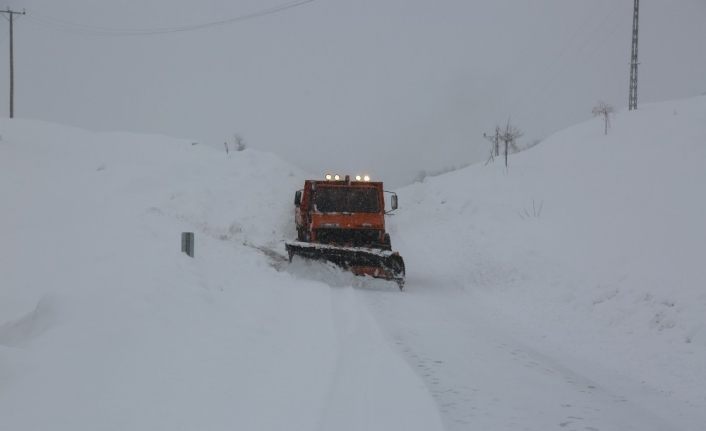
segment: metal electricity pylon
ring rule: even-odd
[[[632,31],[632,48],[631,52],[630,75],[629,104],[629,110],[637,110],[637,101],[638,97],[637,93],[638,73],[638,39],[639,5],[639,0],[634,0],[633,28]]]
[[[14,15],[24,15],[26,11],[19,12],[10,10],[8,7],[6,11],[0,11],[0,13],[7,14],[9,17],[9,29],[10,33],[9,37],[10,51],[9,49],[10,63],[10,110],[9,117],[12,118],[14,117],[14,61],[13,26],[13,19]]]

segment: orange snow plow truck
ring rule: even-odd
[[[303,189],[296,191],[294,199],[297,240],[285,242],[290,262],[295,255],[310,259],[325,260],[350,271],[357,275],[364,275],[396,281],[401,290],[404,284],[405,268],[403,260],[399,253],[392,250],[389,234],[385,230],[385,215],[397,209],[397,194],[384,191],[382,182],[372,182],[369,177],[356,176],[354,181],[348,176],[342,178],[338,175],[327,174],[325,180],[306,180]],[[385,211],[385,193],[390,194],[390,211]]]

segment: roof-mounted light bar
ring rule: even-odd
[[[329,173],[325,174],[325,179],[328,181],[339,181],[342,179],[341,175],[337,174],[327,174]],[[356,175],[355,178],[356,181],[362,181],[367,182],[371,181],[371,179],[369,175]]]

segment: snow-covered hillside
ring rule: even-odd
[[[604,137],[601,118],[561,131],[531,150],[511,156],[507,172],[501,160],[487,166],[474,166],[411,186],[399,191],[404,209],[395,220],[394,239],[408,262],[409,290],[420,284],[444,287],[436,294],[453,297],[467,312],[483,308],[494,315],[493,319],[507,322],[507,330],[535,350],[558,359],[561,364],[594,379],[613,392],[625,396],[680,429],[704,429],[706,399],[706,197],[706,96],[694,99],[641,106],[640,111],[620,112],[613,120],[608,135]],[[609,421],[596,428],[627,429]],[[670,429],[660,422],[656,429]]]
[[[618,113],[607,137],[598,119],[558,133],[535,148],[511,157],[509,171],[498,161],[453,172],[399,190],[401,208],[388,221],[393,245],[405,258],[409,278],[402,294],[393,283],[357,278],[322,264],[285,261],[283,241],[294,236],[292,196],[309,175],[271,155],[250,150],[229,153],[167,137],[123,134],[100,134],[30,121],[0,121],[0,235],[0,429],[22,430],[327,429],[648,430],[700,430],[706,421],[706,279],[705,256],[706,97],[644,106],[638,111]],[[196,257],[192,260],[178,250],[182,231],[196,232]]]

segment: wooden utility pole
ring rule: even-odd
[[[13,19],[14,15],[25,15],[25,11],[19,12],[10,10],[8,7],[6,11],[0,11],[0,13],[7,14],[9,17],[9,31],[10,33],[9,38],[10,74],[10,112],[9,117],[12,118],[14,117],[14,61],[13,26]]]

